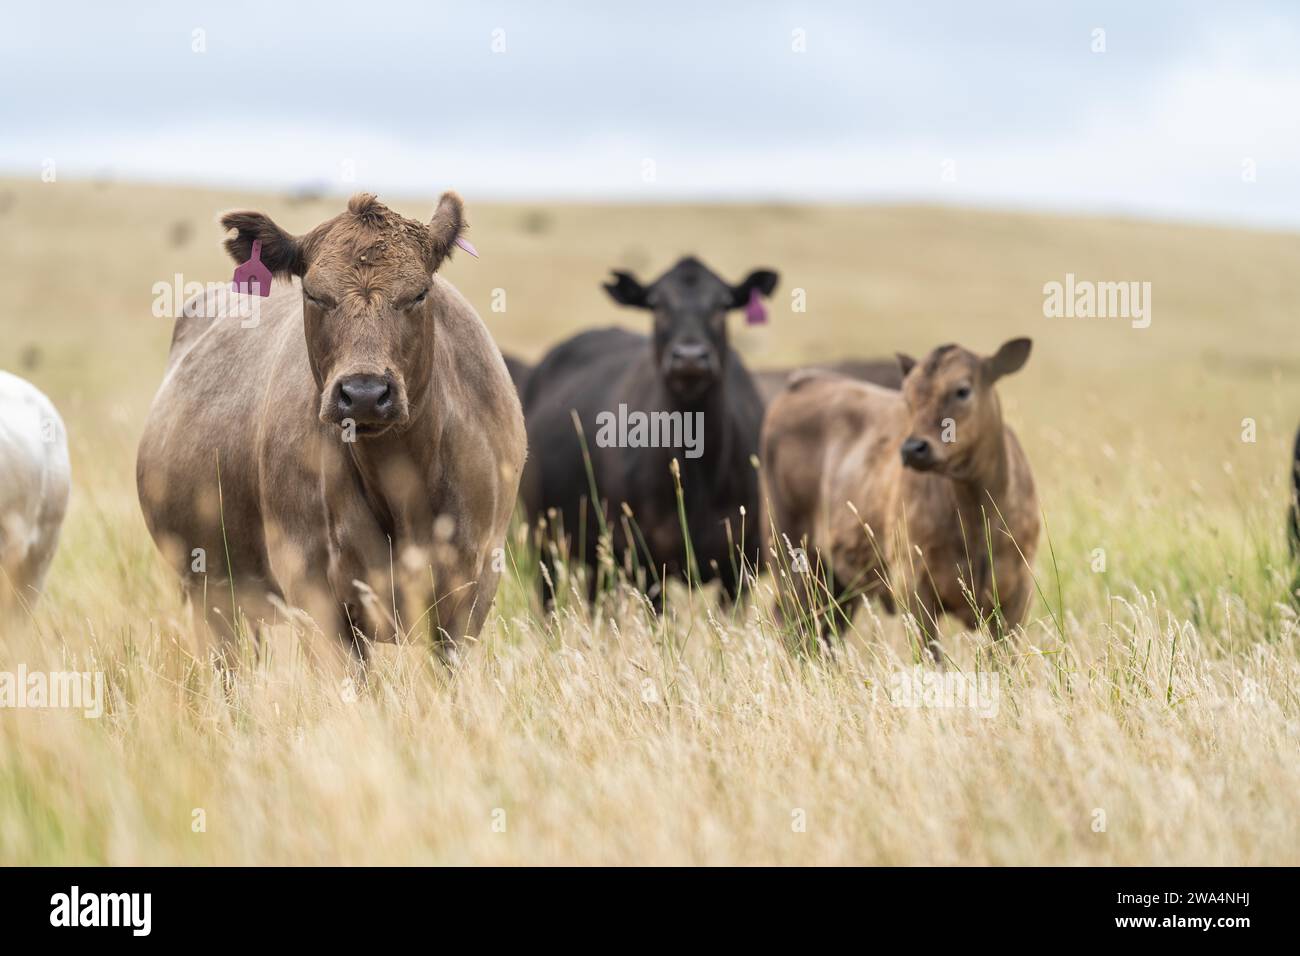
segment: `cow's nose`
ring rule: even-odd
[[[903,444],[901,448],[901,456],[905,465],[914,466],[921,465],[931,462],[933,455],[933,451],[929,441],[920,438],[910,437]]]
[[[706,371],[710,368],[710,351],[707,345],[692,343],[682,343],[674,346],[671,354],[673,370]]]
[[[340,380],[337,386],[337,406],[342,415],[359,423],[390,422],[396,415],[396,405],[392,381],[385,376],[361,374],[349,376]]]

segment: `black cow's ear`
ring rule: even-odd
[[[983,368],[987,382],[991,383],[1004,376],[1015,372],[1022,368],[1029,356],[1032,346],[1032,339],[1022,337],[1005,342],[994,355],[983,360]]]
[[[916,365],[916,360],[912,357],[904,353],[896,353],[896,357],[903,377],[905,378]]]
[[[622,305],[633,307],[647,308],[647,290],[631,273],[615,270],[611,270],[614,281],[603,284],[603,287],[614,301]]]
[[[774,271],[763,269],[752,271],[740,284],[732,287],[732,308],[740,308],[749,304],[753,290],[758,292],[765,297],[770,296],[775,289],[779,280],[779,275]]]
[[[252,211],[238,211],[224,214],[219,221],[226,230],[235,230],[235,234],[225,240],[224,247],[236,263],[243,264],[250,259],[253,241],[261,241],[260,260],[273,275],[284,277],[292,275],[302,276],[306,269],[303,241],[284,231],[263,213]]]

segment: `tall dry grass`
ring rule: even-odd
[[[201,281],[228,270],[209,241],[173,249],[166,228],[178,218],[204,225],[219,208],[258,201],[185,190],[0,183],[17,197],[0,238],[0,365],[28,375],[54,397],[70,427],[75,498],[44,602],[0,633],[0,669],[103,671],[109,707],[98,721],[65,711],[0,709],[0,863],[1300,863],[1300,648],[1283,527],[1290,434],[1300,402],[1284,320],[1293,295],[1279,277],[1300,244],[1291,236],[936,210],[556,208],[542,234],[528,209],[489,206],[473,219],[482,263],[456,262],[453,275],[504,343],[530,355],[569,329],[615,319],[594,288],[606,265],[663,266],[688,234],[696,250],[728,271],[773,264],[820,305],[815,316],[737,338],[759,363],[921,349],[951,339],[989,350],[1009,334],[1031,333],[1038,344],[1027,371],[1002,385],[1004,405],[1036,468],[1047,530],[1034,569],[1041,591],[1022,634],[1002,645],[947,623],[948,674],[996,676],[997,709],[898,705],[900,677],[936,673],[900,621],[863,606],[837,657],[810,652],[773,620],[771,578],[741,607],[722,606],[711,591],[672,587],[662,618],[623,588],[592,610],[562,594],[554,616],[539,608],[536,562],[520,545],[487,628],[453,673],[417,648],[380,648],[366,682],[338,683],[306,665],[300,635],[283,625],[228,687],[208,663],[193,659],[179,592],[142,528],[133,488],[134,443],[166,351],[167,324],[149,318],[150,283],[185,268]],[[1153,280],[1157,300],[1151,333],[1044,321],[1038,287],[1070,270],[1083,275]],[[295,230],[322,219],[330,202],[295,207],[269,196],[264,204]],[[510,311],[495,317],[485,303],[496,284],[509,287]],[[1257,441],[1240,440],[1244,417],[1256,421]]]

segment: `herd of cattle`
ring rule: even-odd
[[[751,374],[727,340],[728,315],[772,294],[778,274],[758,269],[733,286],[695,258],[685,258],[649,285],[618,271],[604,289],[617,304],[649,313],[650,336],[609,328],[585,331],[553,347],[534,368],[501,353],[481,318],[437,270],[464,237],[462,200],[447,192],[428,224],[401,217],[366,193],[352,197],[345,211],[302,235],[291,235],[261,212],[228,213],[226,250],[240,264],[257,250],[275,279],[255,325],[223,320],[223,301],[194,302],[176,322],[165,374],[147,420],[137,459],[138,494],[147,528],[179,578],[201,628],[226,640],[283,616],[305,613],[344,659],[365,659],[368,645],[428,632],[443,655],[481,629],[504,568],[505,538],[516,505],[589,572],[591,595],[601,566],[640,567],[651,600],[659,603],[666,578],[715,581],[735,600],[748,573],[771,567],[784,608],[811,612],[829,629],[866,595],[929,626],[948,612],[970,627],[1013,628],[1027,612],[1039,522],[1031,467],[1000,410],[995,384],[1025,364],[1030,340],[1014,339],[987,357],[945,344],[923,358]],[[0,372],[0,600],[29,605],[39,596],[66,507],[70,478],[63,422],[32,385]],[[602,416],[627,408],[663,422],[687,415],[701,424],[698,455],[656,440],[596,441]],[[544,587],[555,587],[556,569],[543,566]]]

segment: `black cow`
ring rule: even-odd
[[[531,374],[533,368],[520,359],[508,353],[502,352],[507,369],[518,394],[522,400],[528,378]]]
[[[1289,546],[1292,556],[1300,559],[1300,430],[1298,430],[1295,439],[1292,462],[1290,487],[1291,491],[1291,502],[1288,508],[1288,518],[1287,525]]]
[[[621,305],[648,310],[653,314],[653,334],[649,337],[614,328],[585,331],[554,347],[529,374],[523,396],[530,451],[521,490],[531,522],[554,508],[570,541],[572,558],[595,568],[599,522],[591,503],[590,484],[572,414],[576,410],[591,459],[591,469],[617,560],[621,566],[631,548],[653,586],[655,575],[686,576],[688,564],[671,463],[678,461],[687,527],[700,582],[719,578],[732,599],[738,593],[742,540],[747,563],[757,563],[760,542],[758,478],[751,458],[757,454],[764,404],[750,375],[728,343],[726,321],[731,310],[757,306],[757,297],[770,295],[779,280],[775,271],[757,270],[733,287],[693,257],[687,257],[647,287],[629,273],[616,271],[604,289]],[[622,507],[629,506],[635,525],[629,540]],[[646,413],[645,427],[638,434],[636,413]],[[589,594],[594,593],[595,573],[589,574]]]

